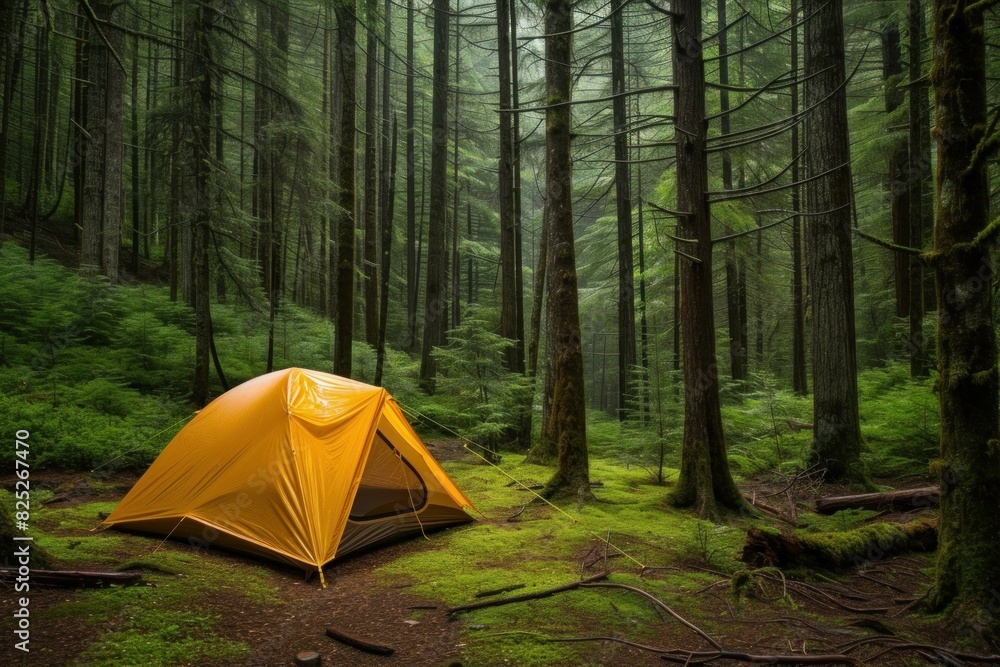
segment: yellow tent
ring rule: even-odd
[[[173,439],[106,520],[105,525],[186,539],[196,546],[220,546],[286,562],[308,570],[321,569],[334,558],[427,529],[472,521],[464,509],[473,507],[417,437],[395,401],[381,388],[320,372],[292,368],[257,377],[223,394],[196,415]]]

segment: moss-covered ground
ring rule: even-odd
[[[349,589],[349,596],[363,596],[364,614],[397,629],[402,618],[416,628],[445,623],[455,638],[411,664],[515,665],[656,664],[656,655],[609,642],[560,643],[552,639],[596,635],[617,637],[657,647],[706,649],[704,642],[633,591],[604,588],[580,589],[537,600],[461,613],[448,622],[445,608],[475,601],[478,593],[520,585],[507,596],[535,592],[602,572],[606,556],[611,582],[641,587],[720,641],[737,648],[787,652],[806,641],[808,651],[872,635],[870,630],[850,625],[863,617],[781,588],[775,575],[747,575],[738,559],[750,520],[734,518],[723,524],[706,523],[667,504],[670,485],[654,485],[647,472],[611,458],[594,458],[591,470],[597,502],[552,506],[536,501],[533,493],[511,482],[512,477],[527,485],[545,480],[549,468],[525,463],[522,455],[506,454],[499,468],[470,459],[446,461],[445,468],[481,511],[475,523],[435,533],[330,566],[328,591],[281,567],[160,539],[97,529],[101,516],[115,506],[120,485],[110,484],[84,502],[63,501],[41,506],[34,515],[36,542],[60,567],[141,571],[146,585],[95,590],[43,592],[32,612],[35,634],[30,658],[12,655],[17,664],[71,664],[108,666],[273,664],[267,645],[290,633],[305,647],[334,650],[320,629],[334,617],[351,618],[341,602],[328,608],[318,602]],[[895,596],[894,611],[920,590],[932,561],[929,554],[916,554],[864,570],[897,590],[862,580],[850,572],[793,573],[817,586],[850,587],[870,603],[842,599],[853,606],[878,605]],[[850,511],[824,518],[803,511],[799,530],[801,535],[838,533],[869,525],[875,513]],[[903,635],[932,642],[950,641],[941,619],[910,614],[898,621],[878,616]],[[432,608],[400,612],[394,598],[402,594]],[[406,664],[405,642],[394,629],[376,640],[405,644],[400,656],[385,664]],[[339,647],[338,664],[370,664],[360,655]],[[40,503],[60,493],[39,490]],[[875,664],[904,664],[891,657]]]

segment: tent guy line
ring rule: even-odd
[[[463,441],[463,448],[498,470],[502,474],[546,504],[576,523],[585,524],[582,520],[574,516],[537,492],[529,486],[516,478],[497,464],[491,461],[486,457],[470,448],[469,444],[485,451],[492,451],[484,446],[471,440],[445,425],[418,411],[397,401],[402,411],[412,418],[426,421],[452,434]],[[588,527],[589,533],[604,542],[641,568],[641,570],[646,570],[647,566],[619,547],[610,542],[610,536],[605,537]],[[483,515],[487,515],[477,508],[474,508]]]

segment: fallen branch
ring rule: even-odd
[[[580,587],[606,578],[610,574],[606,571],[597,575],[575,582],[537,592],[467,604],[454,607],[448,609],[449,617],[457,613],[520,602],[547,597],[562,592],[573,590]]]
[[[923,487],[922,488],[901,490],[889,492],[852,495],[821,498],[816,501],[816,509],[819,514],[830,514],[845,509],[884,509],[903,510],[936,507],[939,501],[939,487]]]
[[[125,585],[135,585],[142,582],[142,574],[134,572],[102,572],[43,570],[31,569],[31,583],[35,584],[69,588],[102,588],[112,584]],[[6,567],[0,569],[0,581],[13,581],[18,575],[18,568]]]
[[[631,586],[623,584],[609,583],[588,583],[584,584],[579,584],[583,587],[594,587],[617,588],[634,592],[643,596],[655,603],[681,623],[703,638],[707,642],[720,651],[724,650],[722,646],[715,640],[701,629],[678,614],[662,601],[644,590]]]
[[[859,639],[836,648],[846,653],[855,650],[865,645],[891,643],[891,645],[877,655],[882,655],[888,652],[898,650],[910,650],[920,652],[926,651],[945,655],[957,661],[962,661],[990,663],[1000,663],[1000,655],[984,655],[964,653],[938,646],[932,645],[907,642],[896,637],[888,636],[878,636]]]
[[[722,650],[714,652],[697,652],[682,650],[668,650],[610,636],[587,636],[583,637],[551,638],[546,641],[567,643],[574,642],[607,641],[618,643],[643,650],[660,654],[661,659],[686,665],[706,664],[716,660],[730,660],[754,663],[781,664],[856,664],[856,659],[842,654],[834,654],[761,656]]]
[[[781,521],[789,524],[793,526],[797,525],[796,521],[786,516],[777,509],[759,500],[754,496],[749,496],[745,494],[742,496],[754,507],[761,509],[766,513]]]
[[[484,591],[475,594],[474,598],[482,598],[489,597],[525,588],[525,584],[521,583],[497,589]]]
[[[368,653],[387,656],[393,655],[394,649],[390,647],[374,644],[353,636],[344,632],[331,627],[327,627],[326,632],[327,636],[344,644]]]
[[[856,660],[852,657],[840,654],[792,655],[755,655],[739,652],[724,651],[712,652],[695,652],[675,650],[660,656],[664,660],[686,665],[697,664],[705,664],[718,660],[731,660],[750,663],[811,665],[826,664],[856,664]]]
[[[646,645],[615,637],[607,636],[593,636],[591,637],[550,638],[546,641],[565,643],[571,643],[593,641],[609,641],[660,654],[665,653],[667,649]]]
[[[522,505],[520,509],[509,517],[507,517],[506,522],[512,522],[519,516],[524,512],[528,505]]]

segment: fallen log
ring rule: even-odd
[[[923,487],[918,488],[879,493],[868,493],[862,494],[821,498],[816,501],[816,511],[821,514],[831,514],[844,509],[887,509],[897,511],[902,511],[934,507],[938,506],[939,496],[939,487]]]
[[[937,521],[929,516],[903,524],[880,522],[841,532],[810,533],[802,531],[788,532],[754,526],[749,529],[741,560],[751,567],[773,567],[786,568],[798,565],[808,565],[832,568],[855,566],[876,562],[890,555],[912,550],[933,550],[937,543]]]
[[[368,653],[379,655],[390,656],[395,653],[393,648],[372,643],[349,634],[345,632],[329,626],[326,630],[327,636],[344,644]]]
[[[558,593],[576,589],[583,585],[605,579],[609,573],[605,571],[597,575],[571,583],[541,591],[514,596],[499,598],[453,607],[448,610],[449,616],[462,612],[514,603],[547,597]]]
[[[132,572],[101,572],[48,570],[32,569],[30,573],[30,580],[32,584],[69,588],[103,588],[112,584],[125,585],[135,585],[141,583],[143,574]],[[17,567],[1,567],[0,572],[0,581],[13,581],[19,576]]]

